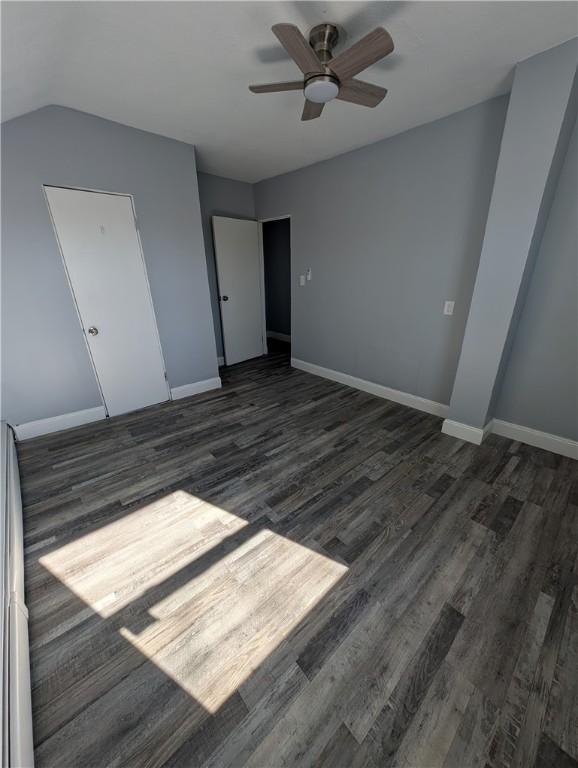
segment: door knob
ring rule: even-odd
[[[224,300],[225,302],[229,300],[229,297],[227,295],[223,295],[222,298],[223,302]]]
[[[99,329],[94,326],[92,326],[88,328],[88,332],[91,336],[95,336],[98,335],[99,331],[97,330]]]

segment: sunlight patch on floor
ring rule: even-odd
[[[43,557],[40,563],[104,619],[117,614],[122,617],[121,635],[208,710],[214,713],[272,653],[349,569],[315,550],[263,528],[249,535],[245,519],[179,490]]]
[[[99,615],[106,618],[145,594],[149,590],[154,589],[247,525],[245,520],[183,491],[177,491],[142,507],[41,557],[39,562]]]

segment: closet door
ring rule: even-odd
[[[170,395],[151,296],[130,196],[46,186],[45,191],[68,277],[108,414],[112,416],[170,399]]]

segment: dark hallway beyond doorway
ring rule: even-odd
[[[266,307],[266,327],[268,337],[289,341],[291,333],[291,276],[290,253],[290,219],[286,218],[263,223],[263,241]]]

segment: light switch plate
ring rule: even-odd
[[[305,286],[305,275],[300,275],[299,278],[299,284],[301,287]]]
[[[311,268],[308,268],[306,272],[306,280],[311,282],[312,274]]]
[[[445,301],[444,305],[444,309],[443,311],[444,315],[453,315],[453,314],[455,303],[454,301]]]

